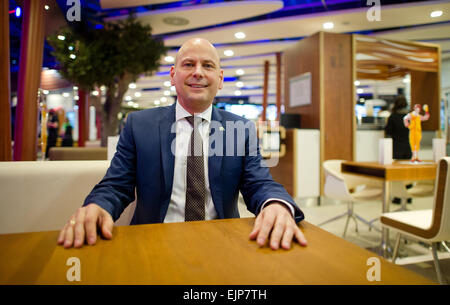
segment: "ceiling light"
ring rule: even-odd
[[[431,12],[430,16],[433,18],[435,18],[439,17],[443,15],[443,11],[439,10],[436,10],[436,11]]]
[[[141,97],[142,96],[141,92],[135,92],[134,95],[136,97]]]
[[[357,88],[357,93],[360,94],[364,93],[364,89],[359,88],[358,90]]]
[[[136,84],[134,83],[130,83],[128,87],[131,89],[135,89],[136,88]]]
[[[78,90],[78,87],[77,86],[73,86],[73,90]]]
[[[235,38],[240,39],[244,39],[246,37],[245,33],[241,32],[237,32],[234,34]]]
[[[165,87],[171,87],[171,82],[169,81],[165,81],[164,84]]]
[[[175,92],[176,90],[175,86],[171,86],[170,89],[171,91]]]
[[[99,92],[97,91],[92,91],[92,95],[97,96],[99,95]]]
[[[160,100],[162,102],[167,102],[167,98],[165,97],[161,97]],[[155,100],[155,102],[156,102],[156,101]]]
[[[234,55],[234,52],[231,50],[225,50],[224,53],[225,56],[230,57]]]
[[[237,91],[234,91],[234,95],[237,96],[243,95],[241,94],[243,93],[239,90],[235,90]]]
[[[327,22],[323,24],[323,28],[326,29],[332,29],[334,28],[334,24],[331,22]]]
[[[359,86],[360,85],[360,81],[355,81],[354,84],[355,86]]]
[[[167,62],[174,62],[174,60],[175,60],[173,56],[167,56],[163,59]]]
[[[74,96],[74,100],[78,101],[79,100],[79,96]]]
[[[170,91],[166,90],[165,92],[164,90],[164,95],[166,96],[170,96]]]
[[[163,22],[169,25],[177,26],[181,26],[189,24],[189,20],[185,18],[181,17],[174,16],[170,16],[163,19]]]
[[[76,59],[76,55],[75,54],[71,54],[68,56],[72,59]]]
[[[62,94],[64,98],[65,97],[69,97],[70,96],[69,93],[66,92]]]
[[[127,101],[131,101],[132,99],[132,97],[130,96],[126,96],[125,99]]]
[[[58,39],[63,41],[64,39],[65,41],[65,36],[61,35],[58,35],[57,37]]]
[[[49,95],[49,91],[47,90],[43,90],[43,94],[47,95],[48,93]]]
[[[241,81],[238,81],[236,84],[236,85],[238,88],[242,88],[244,85],[245,84]]]
[[[154,105],[160,105],[160,101],[159,100],[155,100],[154,103]]]
[[[242,69],[238,69],[234,72],[236,72],[236,74],[240,76],[245,74],[245,71]]]
[[[129,106],[133,106],[134,104],[134,102],[130,101],[126,104]]]
[[[49,10],[51,8],[47,5],[44,6],[45,10]]]

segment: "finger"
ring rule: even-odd
[[[68,248],[72,247],[73,243],[74,233],[74,224],[70,223],[69,223],[65,231],[64,242],[64,248]],[[71,222],[74,220],[72,219],[69,221]]]
[[[95,206],[88,205],[86,208],[85,228],[86,234],[87,243],[90,245],[94,245],[96,243],[97,235],[97,223],[100,216],[99,215],[100,210]]]
[[[282,217],[277,217],[272,231],[270,241],[270,245],[273,250],[277,250],[279,248],[280,242],[281,239],[285,230],[285,219]]]
[[[61,230],[58,237],[57,242],[58,245],[62,245],[64,242],[65,231],[67,226],[67,223]]]
[[[266,242],[274,223],[275,217],[274,215],[269,213],[270,214],[265,214],[264,218],[262,222],[261,228],[258,234],[257,239],[257,243],[261,246],[263,246]]]
[[[84,223],[85,217],[85,212],[86,208],[81,207],[83,208],[79,208],[77,212],[75,217],[74,234],[74,247],[77,248],[82,247],[84,243],[85,237]]]
[[[102,220],[101,228],[102,236],[107,239],[111,239],[112,237],[113,224],[114,224],[113,220],[110,214],[106,211],[102,211],[102,212],[101,216]]]
[[[258,233],[260,229],[262,221],[264,217],[263,211],[256,217],[253,229],[251,233],[250,234],[249,238],[252,240],[256,239]]]
[[[295,233],[296,240],[298,241],[300,245],[305,246],[307,246],[307,241],[302,231],[296,226]]]
[[[292,227],[290,226],[286,226],[286,228],[284,232],[281,244],[282,248],[287,250],[290,249],[291,243],[294,235],[294,231]]]

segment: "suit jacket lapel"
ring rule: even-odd
[[[172,144],[175,145],[176,132],[175,125],[175,102],[169,109],[166,115],[162,116],[160,121],[159,130],[160,139],[161,147],[161,156],[163,173],[165,185],[165,191],[162,197],[165,205],[169,203],[173,185],[174,165],[175,158],[174,151],[172,153]],[[162,211],[166,210],[163,207]],[[175,150],[175,146],[173,148]]]
[[[223,154],[226,150],[225,149],[225,134],[223,126],[226,124],[222,121],[222,117],[217,109],[213,106],[212,111],[210,128],[210,139],[209,146],[211,150],[212,131],[222,133],[218,135],[214,135],[214,138],[221,138],[223,145],[223,151],[219,154],[215,154],[209,153],[208,162],[208,168],[209,184],[213,201],[219,218],[224,218],[224,212],[222,199],[221,178],[221,174]],[[223,128],[211,128],[219,123]]]

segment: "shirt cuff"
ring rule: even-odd
[[[286,201],[281,199],[275,198],[268,198],[262,205],[260,211],[261,212],[264,207],[269,203],[273,201],[276,201],[285,204],[289,209],[291,213],[292,217],[294,217],[294,209],[292,205]]]

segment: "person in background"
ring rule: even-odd
[[[385,128],[385,137],[392,138],[393,144],[393,158],[403,160],[409,160],[412,155],[411,148],[409,142],[409,130],[404,124],[403,118],[408,114],[407,102],[405,97],[402,94],[396,97],[393,105],[392,112],[388,119],[387,124]],[[397,197],[393,197],[392,203],[397,204],[401,204],[401,199]],[[408,198],[406,203],[411,203],[413,199]]]
[[[64,147],[72,147],[73,145],[72,127],[67,117],[64,124],[64,129],[65,131],[63,136],[62,145]]]
[[[409,142],[411,147],[412,153],[412,157],[411,162],[420,162],[418,155],[420,149],[420,145],[422,134],[421,122],[429,119],[430,115],[428,109],[428,105],[424,104],[423,108],[425,112],[425,116],[420,114],[422,108],[420,104],[414,104],[414,110],[406,115],[403,119],[405,126],[409,128]]]
[[[51,147],[55,147],[56,145],[58,134],[58,129],[59,123],[58,116],[55,110],[54,109],[50,109],[48,116],[47,125],[48,136],[47,137],[47,144],[46,149],[45,158],[49,158],[49,151]]]
[[[391,115],[389,116],[387,124],[385,128],[385,137],[392,138],[393,144],[393,159],[410,159],[412,155],[411,148],[409,142],[409,130],[404,124],[403,118],[408,114],[407,103],[406,99],[403,95],[399,95],[395,99]]]

